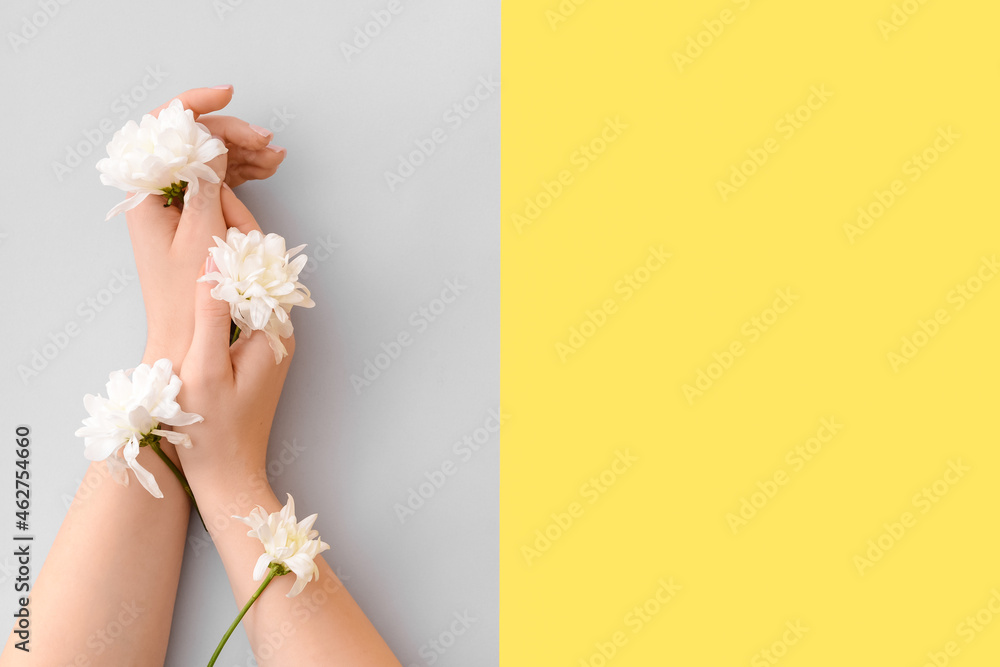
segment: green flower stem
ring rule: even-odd
[[[168,466],[180,483],[191,502],[199,518],[204,529],[207,531],[207,527],[200,512],[192,491],[184,475],[167,455],[162,450],[159,445],[159,436],[155,438],[148,438],[146,442],[157,455]]]
[[[232,324],[232,328],[230,340],[230,346],[232,346],[238,339],[240,335],[241,331],[240,327],[234,323]]]
[[[260,586],[240,611],[238,615],[223,637],[208,664],[208,667],[212,667],[215,663],[229,638],[250,608],[275,576],[280,576],[289,572],[286,567],[278,563],[272,563],[269,567],[268,573]]]

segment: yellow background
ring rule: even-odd
[[[559,0],[503,3],[502,406],[511,417],[501,436],[501,665],[923,665],[953,641],[959,651],[945,663],[965,667],[1000,665],[1000,613],[967,641],[959,626],[985,607],[1000,582],[998,411],[1000,279],[990,281],[960,310],[948,295],[1000,249],[996,196],[1000,4],[910,0],[911,17],[885,39],[878,26],[894,12],[893,1],[802,2],[793,0],[654,2],[587,0],[553,28],[545,12],[559,10]],[[724,203],[716,184],[772,136],[780,149]],[[564,363],[555,349],[607,299],[616,299],[617,312]],[[907,189],[867,231],[850,242],[844,228],[897,178]],[[779,470],[790,479],[735,535],[725,519]],[[613,287],[661,244],[673,257],[627,302]],[[692,405],[681,390],[737,340],[746,350]],[[623,622],[627,613],[654,595],[661,577],[683,587],[637,634]],[[940,308],[949,318],[911,361],[894,371],[888,358]],[[844,426],[799,472],[784,458],[831,416]],[[861,575],[854,559],[908,510],[917,521]],[[529,564],[522,549],[575,501],[584,513]],[[599,135],[607,117],[629,125],[584,172],[573,163],[573,152]],[[673,57],[727,8],[736,18],[681,72]],[[594,502],[585,499],[580,488],[626,450],[639,459]],[[949,126],[960,137],[915,183],[902,169]],[[777,121],[806,102],[814,85],[834,93],[790,139],[775,129]],[[778,289],[790,289],[799,299],[753,342],[740,329],[772,304]],[[533,222],[518,229],[515,219],[566,168],[574,180]],[[923,514],[913,500],[959,459],[970,470]],[[809,630],[776,662],[758,661],[796,620]],[[604,663],[595,652],[619,630],[628,642]]]

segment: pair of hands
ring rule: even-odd
[[[219,185],[200,181],[198,193],[185,203],[183,211],[174,206],[164,207],[160,197],[150,197],[126,214],[147,316],[147,346],[142,362],[149,363],[168,357],[184,383],[178,400],[185,411],[204,415],[205,422],[185,428],[195,446],[176,452],[192,486],[197,488],[202,480],[223,484],[228,479],[264,478],[268,435],[294,348],[294,338],[284,341],[289,355],[276,365],[265,335],[242,336],[230,349],[230,305],[210,297],[211,284],[197,283],[198,278],[215,267],[205,266],[209,248],[215,245],[213,237],[225,238],[227,228],[234,227],[245,233],[261,228],[231,188],[251,179],[264,179],[274,174],[285,156],[285,150],[269,144],[273,133],[234,117],[208,114],[226,107],[233,95],[232,86],[192,89],[177,97],[212,134],[224,142],[229,152],[207,163],[221,179]],[[151,112],[157,115],[167,104]]]

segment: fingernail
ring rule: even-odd
[[[231,192],[232,192],[232,189],[227,182],[223,181],[222,186],[225,189]]]
[[[213,259],[210,253],[206,259],[204,275],[218,271],[218,268]]]
[[[250,124],[249,127],[255,132],[262,136],[267,137],[271,137],[271,131],[265,128],[256,125]]]
[[[276,153],[281,153],[286,151],[286,149],[282,147],[271,144],[269,144],[266,148]]]
[[[232,84],[229,84],[225,85],[213,86],[212,89],[219,90],[232,90],[233,88]]]

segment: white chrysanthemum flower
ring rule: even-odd
[[[107,148],[108,156],[97,163],[102,183],[136,193],[110,210],[107,220],[136,206],[148,196],[163,194],[168,197],[167,206],[186,188],[185,202],[198,191],[198,179],[202,178],[211,183],[219,183],[219,177],[206,163],[228,151],[221,139],[213,137],[205,126],[196,122],[192,111],[184,108],[180,100],[175,99],[155,117],[147,113],[138,124],[131,120],[115,133]]]
[[[294,330],[288,313],[293,306],[310,308],[315,305],[307,288],[298,282],[299,274],[308,260],[304,254],[292,259],[305,245],[286,250],[285,238],[271,232],[265,236],[257,229],[245,234],[234,228],[229,228],[226,241],[214,236],[217,247],[208,250],[218,270],[207,274],[199,280],[218,282],[211,292],[214,299],[229,302],[233,321],[250,337],[252,331],[263,331],[274,353],[276,364],[288,353],[281,339],[289,337]]]
[[[85,457],[92,461],[105,460],[114,479],[121,484],[128,486],[128,468],[133,471],[141,485],[155,497],[163,497],[154,476],[136,461],[143,439],[159,436],[174,444],[190,448],[192,443],[188,435],[158,428],[162,425],[184,426],[203,421],[202,416],[181,411],[176,399],[182,382],[173,372],[170,359],[160,359],[152,367],[145,363],[130,371],[116,371],[111,373],[106,387],[109,397],[86,395],[83,401],[90,417],[82,421],[84,425],[74,433],[85,440]]]
[[[331,547],[319,539],[319,532],[311,529],[318,515],[314,514],[300,521],[296,521],[293,497],[288,493],[288,503],[279,511],[268,515],[262,507],[258,506],[246,517],[232,516],[252,528],[247,534],[260,540],[265,550],[256,563],[253,574],[254,581],[262,580],[272,564],[280,565],[296,575],[296,581],[287,595],[290,599],[299,594],[309,582],[319,578],[319,571],[314,558]],[[278,574],[288,573],[279,570]]]

